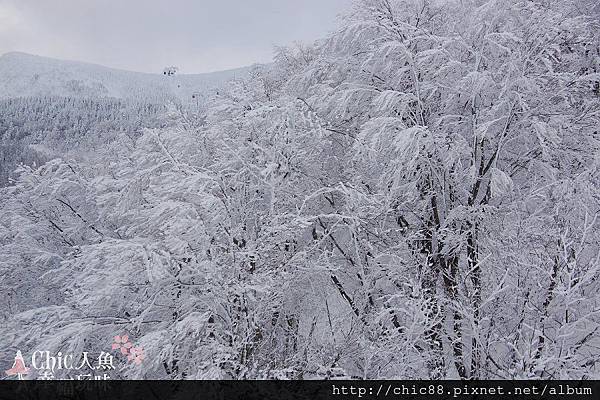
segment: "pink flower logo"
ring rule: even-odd
[[[132,344],[129,341],[129,336],[127,335],[120,336],[118,335],[114,337],[114,343],[112,344],[112,348],[113,350],[120,349],[120,350],[123,355],[127,355],[131,348],[132,348]]]
[[[118,335],[114,337],[114,342],[112,345],[112,350],[120,350],[121,353],[126,356],[128,361],[133,362],[137,365],[140,365],[145,358],[145,354],[144,350],[142,346],[134,346],[129,340],[129,336],[125,334],[121,336]]]
[[[144,350],[142,346],[137,346],[139,347],[132,347],[129,352],[128,359],[129,361],[133,361],[136,365],[140,365],[144,359],[145,357]]]

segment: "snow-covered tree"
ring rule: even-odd
[[[123,331],[131,334],[147,353],[143,369],[131,363],[117,373],[124,378],[330,378],[334,377],[463,379],[552,378],[598,378],[600,211],[600,41],[596,8],[592,1],[456,0],[356,0],[341,29],[315,44],[277,49],[273,65],[253,67],[248,79],[233,80],[212,97],[200,114],[172,105],[147,129],[125,117],[115,123],[126,128],[95,144],[98,154],[52,160],[38,168],[23,167],[15,184],[0,191],[0,244],[3,298],[1,335],[23,350],[102,348]],[[144,105],[149,116],[158,112],[154,106]],[[0,349],[2,355],[15,354],[13,347]]]

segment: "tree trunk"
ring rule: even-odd
[[[476,222],[467,234],[467,251],[468,269],[472,286],[472,299],[471,304],[473,311],[473,319],[471,349],[471,366],[470,379],[478,379],[480,376],[480,371],[481,355],[479,337],[479,326],[480,312],[479,308],[481,304],[481,268],[479,262],[477,242],[477,225]]]

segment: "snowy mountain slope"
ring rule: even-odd
[[[0,56],[0,98],[51,96],[80,97],[110,97],[126,99],[137,99],[142,98],[150,102],[161,102],[165,100],[190,100],[195,93],[204,94],[231,79],[244,76],[247,72],[247,68],[201,74],[167,76],[160,74],[140,73],[114,69],[98,65],[79,62],[59,60],[22,53],[12,52]]]
[[[8,53],[0,56],[0,187],[7,185],[19,164],[39,165],[51,158],[46,152],[39,152],[39,146],[50,149],[53,156],[64,154],[68,151],[82,153],[107,143],[115,137],[114,132],[125,132],[133,137],[139,135],[143,127],[159,127],[159,117],[165,110],[166,103],[173,102],[195,112],[201,110],[206,99],[231,79],[244,77],[251,68],[246,68],[205,74],[168,76],[161,74],[140,73],[113,69],[98,65],[40,57],[23,53]]]

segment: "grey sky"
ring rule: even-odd
[[[138,71],[157,72],[167,65],[178,65],[184,73],[204,72],[232,68],[271,60],[273,46],[299,41],[310,41],[325,35],[336,27],[339,15],[349,6],[351,0],[89,0],[0,0],[0,54],[11,51],[20,51],[51,57],[91,62],[113,67]]]

